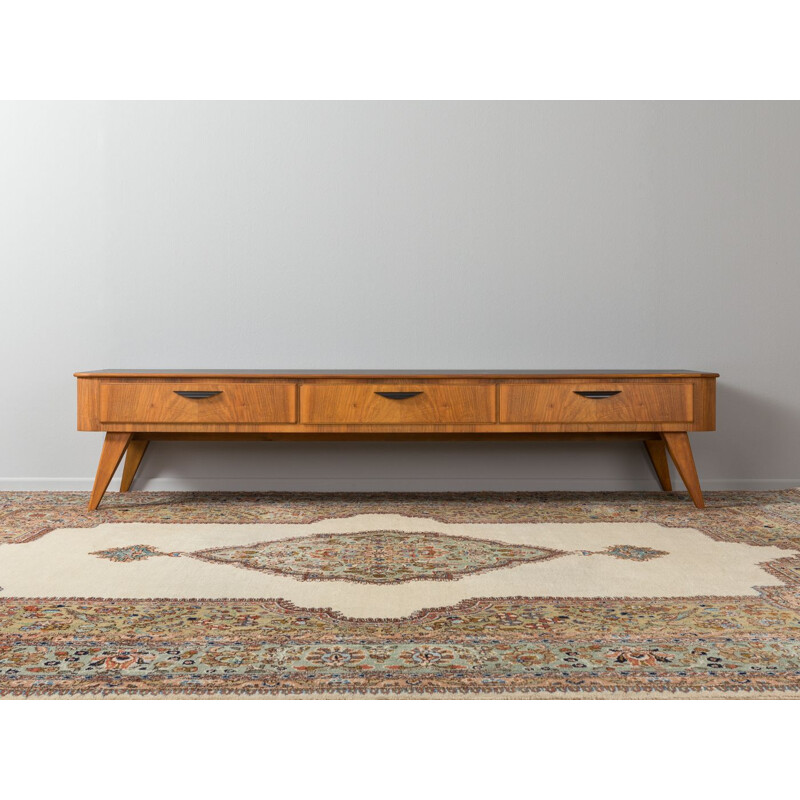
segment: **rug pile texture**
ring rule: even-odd
[[[282,494],[274,493],[109,493],[96,513],[86,511],[87,493],[0,492],[0,695],[10,697],[543,698],[709,697],[768,698],[800,696],[800,490],[707,493],[707,509],[695,509],[684,495],[656,493]]]

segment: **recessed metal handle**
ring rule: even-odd
[[[376,394],[389,399],[398,400],[407,399],[422,394],[422,391],[390,392],[375,391]]]
[[[609,391],[574,391],[574,393],[583,397],[590,399],[604,399],[619,394],[622,390],[613,390]]]
[[[214,391],[204,391],[200,390],[196,391],[186,391],[176,390],[173,392],[185,398],[194,399],[202,399],[207,398],[221,394],[222,390]]]

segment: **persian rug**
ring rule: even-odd
[[[719,697],[768,698],[800,696],[800,491],[707,493],[708,508],[698,511],[684,495],[657,493],[284,494],[272,493],[134,493],[108,495],[97,512],[86,512],[86,493],[0,492],[0,694],[8,697],[545,698]]]

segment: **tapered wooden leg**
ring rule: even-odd
[[[89,510],[96,510],[116,470],[131,439],[132,433],[107,432],[104,442],[89,503]]]
[[[149,444],[149,440],[145,439],[132,439],[128,445],[125,457],[120,489],[121,492],[127,492],[130,488],[143,456]]]
[[[662,436],[671,457],[696,507],[701,508],[705,506],[695,465],[687,432],[662,432]]]
[[[672,491],[671,477],[670,475],[665,442],[661,439],[656,440],[645,440],[644,443],[649,456],[651,460],[662,489],[666,491]]]

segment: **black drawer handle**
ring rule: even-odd
[[[601,399],[610,397],[619,394],[622,390],[614,390],[610,391],[575,391],[574,393],[589,399]]]
[[[176,390],[173,392],[185,398],[194,399],[202,399],[207,398],[221,394],[221,390],[215,391],[184,391]]]
[[[407,399],[422,394],[422,391],[390,392],[386,392],[376,391],[375,393],[380,396],[390,399],[397,400]]]

